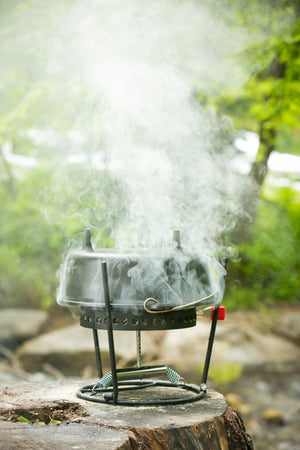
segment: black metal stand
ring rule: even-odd
[[[112,324],[111,309],[108,280],[107,267],[107,262],[101,262],[102,273],[103,285],[105,304],[106,308],[107,322],[107,328],[109,348],[111,368],[112,377],[113,393],[113,404],[117,404],[118,392],[118,386],[116,365],[115,354],[114,342]]]
[[[212,352],[215,334],[218,319],[219,311],[219,307],[216,307],[214,311],[211,326],[210,333],[208,341],[208,345],[206,354],[204,367],[202,377],[200,388],[204,391],[206,392],[207,388],[207,384],[206,386],[210,363]]]
[[[101,353],[98,338],[97,329],[93,328],[93,333],[98,374],[102,381],[94,385],[83,386],[77,393],[77,396],[85,400],[101,403],[130,406],[147,406],[167,404],[173,404],[173,405],[198,401],[205,396],[207,389],[207,380],[212,351],[219,311],[219,307],[216,308],[213,315],[201,383],[200,388],[177,381],[178,374],[165,366],[159,366],[141,367],[140,362],[141,353],[140,348],[140,334],[137,335],[138,351],[137,368],[131,369],[121,369],[117,370],[116,365],[113,331],[107,269],[107,262],[101,262],[104,297],[105,301],[108,338],[110,357],[111,372],[103,376],[101,361]],[[144,374],[148,370],[154,372],[162,368],[171,373],[170,378],[173,382],[136,379],[131,379],[140,372]],[[143,389],[155,387],[167,388],[172,393],[167,396],[159,394],[158,396],[151,398],[138,398],[132,395],[132,391],[137,391]],[[132,377],[126,381],[118,381],[118,375],[124,375],[124,370],[128,376],[132,370]],[[105,377],[111,386],[106,388]],[[119,397],[120,393],[125,394],[124,398]],[[184,395],[183,391],[187,391],[190,395]]]
[[[93,329],[93,334],[95,353],[97,368],[97,370],[99,378],[102,378],[103,376],[102,364],[101,359],[101,353],[99,343],[98,334],[98,330],[94,328]]]

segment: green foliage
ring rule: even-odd
[[[236,381],[240,377],[242,373],[242,365],[235,363],[213,363],[210,368],[209,378],[213,383],[215,385],[224,384]],[[203,373],[203,365],[201,364],[196,367],[196,371],[201,374]]]
[[[300,106],[300,5],[296,0],[255,1],[251,2],[243,1],[222,0],[221,7],[228,23],[234,26],[238,23],[242,30],[246,30],[250,38],[244,50],[236,57],[242,67],[249,75],[248,79],[241,87],[234,86],[216,92],[215,98],[205,98],[202,92],[198,94],[201,102],[213,102],[219,114],[228,114],[234,121],[237,128],[251,130],[259,134],[260,140],[259,152],[250,174],[260,187],[263,182],[269,156],[273,150],[288,153],[300,154],[299,124]],[[300,205],[299,194],[289,189],[276,190],[263,185],[262,199],[254,198],[255,194],[245,196],[244,210],[254,217],[254,222],[248,231],[248,223],[239,234],[248,240],[238,245],[240,260],[229,264],[225,303],[230,308],[260,307],[263,301],[297,301],[300,296],[300,268],[299,253]],[[259,204],[256,218],[255,213],[257,201]]]
[[[33,425],[33,422],[26,418],[21,415],[16,419],[21,423],[28,423],[32,425]]]
[[[40,421],[34,422],[21,415],[16,419],[21,423],[27,423],[31,425],[40,425],[44,426],[47,424],[43,421]],[[48,424],[48,425],[57,424],[61,424],[61,421],[55,420],[53,419],[52,418]]]
[[[290,128],[283,123],[279,128],[277,137],[276,142],[276,150],[283,153],[300,154],[300,128],[297,127],[291,132]]]
[[[59,424],[62,422],[57,420],[51,419],[49,423],[49,425],[54,424]]]
[[[239,244],[240,261],[229,263],[229,280],[225,304],[231,308],[239,307],[243,308],[260,306],[265,300],[294,302],[300,299],[300,251],[300,202],[299,193],[287,188],[272,191],[272,198],[265,198],[260,201],[257,217],[251,229],[252,237],[251,242]]]
[[[42,165],[23,176],[23,179],[14,178],[12,186],[5,183],[4,172],[2,183],[0,178],[1,214],[4,219],[0,223],[0,307],[25,306],[47,308],[55,302],[55,294],[58,283],[56,274],[67,246],[81,246],[81,231],[87,227],[94,228],[93,238],[100,247],[109,247],[113,245],[112,233],[120,217],[125,215],[124,204],[124,194],[119,182],[105,172],[88,170],[81,166],[72,166],[64,167],[64,175]],[[114,208],[115,215],[110,214],[110,206],[112,202],[118,202],[119,207]]]
[[[70,72],[61,74],[59,67],[60,50],[56,38],[58,33],[61,37],[60,22],[72,2],[50,2],[13,0],[0,4],[0,56],[1,60],[0,77],[0,193],[1,203],[0,240],[0,307],[15,306],[48,307],[55,302],[55,294],[58,283],[56,274],[64,254],[68,248],[81,245],[81,231],[88,226],[92,231],[94,244],[101,247],[113,246],[113,233],[117,222],[126,215],[126,193],[119,181],[105,170],[95,170],[90,159],[84,164],[67,164],[68,155],[86,155],[88,159],[96,151],[105,157],[101,125],[103,120],[98,110],[94,97],[82,79],[77,78],[73,66],[67,67]],[[38,160],[38,166],[29,170],[11,165],[2,155],[4,143],[9,143],[14,154],[33,156]],[[49,61],[53,52],[58,52],[53,59],[57,66],[52,67]],[[72,133],[76,135],[75,139],[69,138]]]
[[[90,90],[83,80],[76,76],[76,66],[65,64],[68,69],[63,75],[59,69],[59,52],[55,37],[57,33],[57,16],[63,17],[72,3],[68,1],[8,0],[0,2],[0,99],[0,187],[1,209],[0,234],[0,307],[15,306],[48,307],[54,303],[57,284],[56,272],[67,247],[80,245],[80,233],[85,226],[92,229],[94,239],[99,247],[111,247],[114,243],[114,229],[126,215],[127,193],[119,180],[104,170],[90,169],[91,164],[69,165],[65,162],[68,154],[101,152],[105,162],[105,147],[102,134],[103,118]],[[276,150],[300,153],[299,137],[300,95],[300,26],[297,2],[286,0],[265,1],[230,0],[214,1],[210,0],[206,3],[219,12],[229,25],[234,24],[249,32],[251,44],[237,57],[242,67],[252,75],[243,86],[220,92],[216,90],[216,98],[207,98],[199,92],[200,101],[215,105],[221,114],[226,114],[233,118],[237,127],[259,132],[265,143],[276,139]],[[258,216],[251,230],[253,242],[239,245],[241,262],[229,264],[228,292],[225,303],[231,307],[253,307],[267,298],[278,301],[299,299],[299,260],[300,222],[299,201],[293,191],[279,190],[260,203]],[[11,143],[15,153],[37,157],[39,166],[27,172],[17,170],[1,159],[1,145],[5,142]],[[86,138],[79,149],[68,137],[68,132],[75,131]],[[224,134],[212,138],[215,143],[224,145]],[[42,138],[38,144],[33,135],[37,130]],[[259,157],[264,157],[265,148],[262,144]],[[57,62],[57,67],[49,65],[49,60]],[[49,58],[49,52],[57,52]]]
[[[281,152],[281,147],[277,145],[278,136],[284,129],[286,133],[293,134],[294,130],[299,128],[300,100],[300,13],[299,1],[280,0],[273,2],[268,1],[256,2],[240,2],[240,9],[235,2],[225,0],[223,4],[225,17],[234,26],[238,21],[242,29],[246,31],[252,38],[242,52],[236,57],[244,71],[249,73],[248,80],[241,86],[237,87],[233,85],[217,92],[215,98],[208,98],[207,102],[214,103],[219,113],[228,115],[234,120],[235,126],[239,129],[247,129],[260,134],[260,146],[257,161],[264,160],[266,164],[270,152],[275,148]],[[300,154],[300,145],[288,149],[288,153],[294,152]],[[199,96],[201,101],[206,101],[201,92]],[[225,4],[228,10],[226,15]],[[250,14],[246,11],[252,10]]]
[[[300,102],[300,18],[296,24],[291,34],[282,36],[280,39],[274,37],[264,43],[264,50],[262,53],[262,42],[256,47],[252,47],[248,54],[253,58],[257,60],[261,59],[260,69],[254,72],[242,90],[241,95],[250,105],[247,113],[253,120],[260,124],[264,124],[265,140],[274,139],[268,135],[269,130],[275,130],[278,132],[282,124],[290,128],[290,132],[299,125]]]
[[[21,415],[16,419],[21,423],[27,423],[31,425],[35,425],[33,424],[40,425],[45,425],[45,422],[42,421],[34,422],[26,418]]]
[[[38,197],[39,189],[42,183],[42,179],[32,181],[28,175],[21,183],[14,181],[14,192],[7,191],[6,186],[0,183],[1,205],[1,214],[4,219],[0,224],[0,242],[1,306],[26,305],[39,307],[49,305],[52,297],[51,291],[55,293],[55,283],[52,275],[59,262],[52,236],[53,226],[44,220],[40,212]],[[63,243],[61,237],[61,248]]]

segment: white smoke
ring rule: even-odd
[[[238,48],[235,36],[201,4],[192,1],[180,2],[170,0],[149,2],[141,1],[77,1],[61,15],[56,15],[55,26],[56,34],[52,41],[47,69],[49,76],[67,79],[74,92],[84,90],[86,102],[74,111],[74,124],[87,136],[93,136],[94,148],[88,148],[89,154],[101,154],[100,168],[113,173],[125,186],[127,212],[112,232],[116,245],[122,247],[159,246],[172,236],[171,229],[180,228],[191,246],[210,252],[215,250],[216,242],[224,232],[233,226],[239,210],[236,178],[230,164],[232,154],[228,140],[228,120],[217,118],[213,111],[203,110],[194,97],[194,91],[197,86],[225,85],[229,82],[239,81],[240,74],[225,58]],[[69,98],[70,104],[76,103],[76,98]]]
[[[223,86],[239,85],[245,77],[230,57],[240,49],[245,40],[240,28],[237,35],[234,29],[223,23],[219,15],[214,15],[213,8],[196,1],[166,0],[162,1],[128,0],[121,1],[81,0],[73,2],[46,2],[36,0],[25,8],[11,7],[2,21],[13,24],[18,34],[8,31],[12,44],[6,54],[6,64],[13,62],[18,71],[25,74],[28,90],[23,101],[27,130],[27,138],[45,150],[41,155],[36,148],[32,153],[40,159],[46,155],[52,162],[48,170],[55,169],[49,186],[42,195],[48,198],[44,213],[48,220],[56,220],[55,215],[65,215],[77,231],[81,228],[105,229],[104,234],[112,236],[110,242],[119,247],[144,247],[162,246],[171,239],[173,229],[182,229],[184,243],[201,252],[214,253],[224,235],[233,227],[237,216],[240,212],[239,194],[243,188],[231,165],[230,124],[227,118],[218,118],[213,110],[201,107],[196,94],[197,90],[211,92]],[[74,191],[79,193],[77,200],[73,201]],[[61,212],[57,209],[61,198]],[[31,128],[27,126],[28,121],[33,123]]]

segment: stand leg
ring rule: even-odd
[[[112,376],[113,394],[113,404],[117,405],[118,391],[118,387],[116,367],[115,353],[113,333],[112,325],[111,312],[111,306],[110,301],[108,281],[107,266],[107,262],[101,262],[102,271],[102,275],[104,295],[105,302],[106,308],[107,322],[108,344],[109,342],[110,359]]]
[[[95,352],[97,368],[97,370],[99,378],[102,378],[103,376],[102,364],[101,359],[101,353],[99,343],[98,334],[97,329],[93,328],[93,335]]]
[[[140,330],[136,330],[136,337],[137,355],[137,368],[140,368],[141,366],[141,334]]]
[[[215,334],[216,327],[219,313],[219,307],[218,307],[216,308],[215,308],[213,317],[211,327],[206,355],[205,361],[202,378],[201,385],[201,390],[206,391],[207,387],[206,385],[210,362],[212,353],[213,345]]]

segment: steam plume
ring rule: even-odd
[[[229,68],[224,59],[234,48],[234,39],[222,23],[213,18],[204,7],[194,2],[176,2],[169,0],[165,2],[122,2],[80,1],[71,7],[66,16],[56,18],[57,38],[53,42],[47,69],[50,75],[58,78],[67,77],[73,85],[86,90],[85,104],[75,112],[74,122],[85,136],[97,142],[89,152],[94,155],[93,163],[100,170],[112,173],[123,185],[126,192],[126,214],[119,218],[113,236],[117,246],[158,246],[171,236],[172,228],[181,228],[192,246],[205,251],[214,251],[216,242],[224,232],[232,227],[239,211],[238,197],[236,187],[237,179],[230,166],[232,154],[228,119],[217,119],[213,111],[202,110],[194,96],[195,85],[228,82]]]

